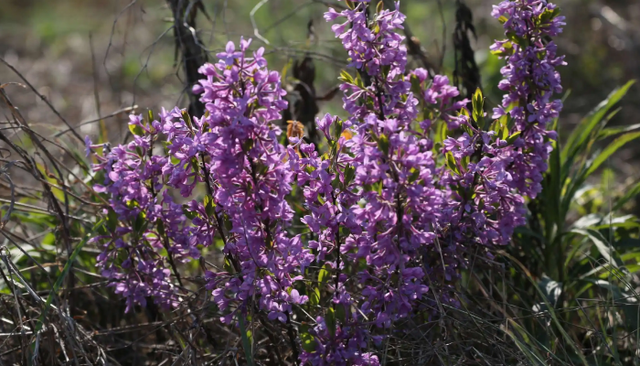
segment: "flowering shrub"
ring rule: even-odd
[[[190,116],[179,108],[145,116],[131,116],[132,142],[96,153],[94,170],[104,172],[104,183],[94,187],[109,198],[107,233],[92,239],[103,247],[97,263],[116,291],[126,299],[128,311],[136,304],[144,306],[149,298],[168,309],[185,305],[186,288],[180,276],[180,263],[199,260],[223,323],[268,319],[281,324],[291,339],[294,357],[314,365],[377,365],[378,357],[369,351],[389,334],[387,330],[402,318],[428,319],[437,312],[435,304],[459,305],[452,291],[465,265],[466,251],[483,252],[509,242],[515,228],[525,222],[525,198],[538,194],[554,134],[545,127],[557,116],[563,104],[551,97],[562,90],[556,67],[564,63],[549,37],[557,35],[564,24],[556,6],[541,0],[503,1],[491,14],[504,24],[506,40],[496,41],[491,51],[506,61],[500,89],[506,91],[502,104],[494,108],[491,124],[486,121],[482,93],[478,90],[471,101],[461,98],[446,76],[429,74],[425,69],[406,70],[407,51],[400,33],[405,17],[398,9],[370,8],[370,1],[348,1],[345,10],[329,9],[325,17],[346,49],[355,75],[344,70],[341,75],[344,107],[349,119],[326,115],[317,120],[317,128],[324,133],[328,150],[324,155],[291,127],[286,140],[276,125],[286,104],[278,72],[268,71],[262,48],[250,53],[250,41],[230,42],[216,64],[204,64],[199,71],[206,77],[194,88],[207,108],[204,116]],[[201,258],[202,249],[222,252],[221,269]],[[87,154],[102,147],[87,141]]]

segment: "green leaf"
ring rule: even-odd
[[[151,126],[154,119],[154,115],[152,110],[150,109],[149,108],[147,115],[148,121],[147,121],[149,126]]]
[[[606,128],[600,131],[600,132],[597,137],[597,140],[601,140],[610,136],[616,135],[621,133],[628,132],[635,130],[640,129],[640,124],[633,124],[633,125],[614,127]],[[611,113],[617,113],[619,109]]]
[[[340,179],[339,175],[336,175],[334,179],[331,181],[331,185],[334,189],[338,189],[342,187],[343,187],[343,183],[340,180]]]
[[[604,100],[586,117],[576,126],[573,133],[569,136],[561,155],[561,160],[564,161],[569,157],[574,157],[578,151],[586,148],[586,141],[611,108],[621,100],[627,93],[629,89],[636,81],[632,80],[627,83],[623,86],[615,90]]]
[[[191,211],[187,205],[185,205],[187,204],[183,205],[183,210],[182,208],[183,213],[188,219],[192,220],[198,216],[195,212]]]
[[[528,44],[528,40],[520,36],[518,36],[515,32],[507,31],[506,34],[507,38],[512,41],[512,42],[521,46],[527,46]]]
[[[109,212],[108,212],[106,224],[111,233],[115,232],[119,220],[117,215],[113,209],[109,208]]]
[[[499,137],[501,140],[505,140],[508,138],[509,134],[509,130],[506,116],[503,116],[496,121],[498,121],[499,129]]]
[[[335,312],[333,308],[328,308],[327,311],[325,318],[325,322],[330,333],[332,337],[335,337],[336,329],[337,328],[336,321]]]
[[[249,331],[247,330],[243,314],[239,313],[239,322],[242,340],[242,343],[246,359],[247,365],[252,366],[254,365],[252,353],[252,349]]]
[[[161,220],[157,220],[157,224],[158,232],[162,238],[163,237],[164,237],[166,233],[165,234],[165,229],[164,224]]]
[[[292,66],[294,61],[291,57],[281,70],[280,75],[281,73],[281,80],[286,80],[288,71]]]
[[[348,164],[345,168],[344,173],[344,186],[347,187],[351,182],[355,176],[355,169],[353,166],[349,165]]]
[[[336,121],[334,131],[334,138],[336,141],[339,140],[343,131],[343,122],[342,120],[338,118]]]
[[[192,123],[191,118],[186,110],[183,110],[182,113],[182,117],[184,121],[190,129],[193,129],[193,127]]]
[[[545,223],[545,235],[547,239],[553,241],[553,237],[558,228],[564,223],[564,218],[560,218],[560,205],[562,192],[564,183],[561,176],[561,171],[560,154],[558,145],[559,141],[552,141],[553,150],[549,159],[549,170],[543,182],[543,189],[542,193],[546,203],[544,207]],[[556,123],[554,129],[557,133],[557,124]]]
[[[615,140],[604,149],[594,160],[591,165],[587,170],[585,174],[585,178],[592,174],[603,163],[614,153],[623,146],[628,143],[640,137],[640,132],[635,132],[626,134],[620,137]]]
[[[54,234],[52,233],[48,233],[48,234],[44,236],[41,242],[42,242],[42,245],[54,245],[55,243],[56,238]]]
[[[383,182],[381,181],[377,181],[379,182],[373,183],[373,190],[379,194],[380,195],[382,194]]]
[[[521,135],[521,131],[517,131],[511,135],[506,139],[508,145],[512,145],[517,139]]]
[[[382,65],[380,68],[381,74],[383,78],[383,80],[386,80],[389,73],[391,69],[391,66],[389,65]],[[376,33],[380,32],[378,31],[379,32],[374,32]],[[377,26],[378,28],[380,27],[378,26]]]
[[[421,85],[421,83],[418,77],[412,74],[410,78],[411,86],[411,91],[416,95],[421,95],[422,90]]]
[[[317,342],[313,336],[309,333],[309,329],[308,325],[304,324],[300,326],[299,331],[301,341],[301,345],[303,350],[309,353],[313,353],[317,348]]]
[[[320,285],[324,285],[329,277],[329,273],[326,265],[323,265],[318,274],[318,282]]]
[[[308,165],[306,166],[305,167],[305,171],[309,174],[313,173],[316,169],[312,166]]]
[[[320,304],[321,296],[321,294],[318,288],[316,286],[309,294],[309,304],[315,306]]]
[[[346,314],[344,306],[345,305],[339,304],[336,306],[335,314],[336,320],[343,324],[346,322]]]
[[[632,186],[625,189],[625,193],[626,192],[623,196],[616,200],[613,206],[611,212],[615,212],[621,208],[628,202],[633,199],[638,195],[640,194],[640,181]]]
[[[408,183],[412,183],[419,179],[420,175],[420,170],[415,168],[411,168],[410,173],[411,171],[411,174],[408,179]]]
[[[573,223],[572,228],[579,229],[583,229],[591,227],[600,223],[603,219],[602,215],[595,213],[594,213],[583,216],[579,219]]]
[[[573,229],[572,232],[580,234],[588,237],[595,245],[597,249],[605,260],[611,265],[617,268],[623,267],[623,264],[613,246],[609,244],[608,240],[599,232],[595,230],[591,229]]]
[[[209,195],[205,195],[207,196],[204,196],[204,210],[207,214],[207,216],[212,217],[214,216],[216,212],[215,208],[216,206],[215,202],[213,202],[213,198]]]
[[[129,129],[132,134],[137,136],[141,136],[144,135],[144,131],[142,127],[136,124],[129,124]]]
[[[44,178],[49,184],[52,193],[56,199],[62,202],[65,202],[65,195],[64,191],[54,186],[63,186],[59,182],[48,170],[45,165],[38,163],[36,165],[38,169],[41,173]]]
[[[460,171],[453,155],[450,151],[446,155],[446,163],[448,168],[458,174],[460,174]]]
[[[381,134],[377,139],[377,143],[380,150],[381,151],[382,151],[385,156],[388,156],[389,152],[390,142],[389,144],[389,139],[385,134]]]
[[[546,297],[548,302],[554,307],[558,305],[558,301],[562,293],[562,284],[544,275],[538,283],[540,290],[544,293]]]
[[[612,246],[618,250],[623,250],[625,251],[631,249],[640,250],[640,239],[634,238],[627,238],[616,241]]]
[[[345,70],[341,70],[340,75],[338,79],[346,83],[351,84],[355,84],[355,81],[352,75],[350,74]]]
[[[542,25],[544,26],[560,14],[560,9],[556,7],[552,11],[547,8],[539,15],[537,20],[538,24]]]
[[[326,203],[325,199],[319,194],[318,193],[317,199],[320,204],[323,205]]]
[[[490,53],[499,57],[503,57],[512,55],[514,51],[513,44],[512,42],[508,41],[504,43],[503,42],[502,48],[504,49],[492,50]]]
[[[224,258],[224,261],[223,268],[226,272],[231,273],[235,272],[234,271],[234,268],[229,259],[226,255]]]
[[[434,142],[436,143],[445,141],[448,135],[448,128],[447,124],[443,121],[442,120],[438,122],[437,121],[436,134],[437,138]],[[460,113],[465,115],[469,116],[467,110],[463,108]]]
[[[384,8],[384,5],[382,0],[380,0],[377,5],[376,7],[376,11],[377,13],[381,13]]]
[[[481,89],[477,88],[472,98],[473,118],[481,129],[484,130],[484,98]]]
[[[146,219],[146,215],[144,212],[140,212],[142,213],[139,213],[134,222],[133,227],[133,231],[140,236],[145,232],[148,225],[148,221]]]

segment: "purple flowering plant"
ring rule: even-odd
[[[94,188],[108,199],[106,227],[91,240],[102,249],[96,260],[109,285],[125,299],[128,311],[151,300],[168,310],[188,306],[191,287],[180,273],[190,261],[200,268],[222,323],[239,325],[246,341],[247,319],[281,331],[289,339],[294,362],[315,365],[380,365],[375,349],[392,333],[400,320],[428,321],[443,307],[461,305],[454,291],[470,252],[487,255],[492,248],[508,244],[516,227],[525,224],[526,199],[538,195],[556,134],[548,128],[563,106],[553,97],[562,90],[557,67],[565,64],[551,38],[561,33],[564,19],[555,5],[543,0],[502,1],[491,14],[503,24],[506,38],[495,42],[490,50],[505,61],[499,88],[505,92],[502,102],[487,116],[480,89],[471,100],[463,99],[445,75],[433,75],[421,68],[407,70],[407,51],[401,31],[405,18],[396,2],[394,8],[353,0],[340,11],[330,8],[325,18],[349,55],[349,67],[340,74],[345,119],[326,114],[315,121],[328,146],[326,153],[292,133],[285,137],[277,125],[287,104],[279,73],[268,69],[263,47],[251,52],[251,41],[229,42],[216,63],[201,66],[202,81],[193,88],[207,109],[203,116],[191,116],[179,108],[130,117],[131,142],[111,148],[85,141],[102,179]]]

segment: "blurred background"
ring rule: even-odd
[[[180,60],[176,55],[171,7],[164,0],[3,0],[0,12],[0,57],[13,66],[74,126],[137,105],[140,111],[187,104]],[[283,71],[294,60],[304,56],[307,51],[314,60],[316,75],[315,86],[319,95],[327,92],[337,85],[337,75],[345,63],[345,55],[321,15],[332,1],[316,0],[202,0],[194,27],[211,60],[229,39],[236,41],[242,36],[255,38],[253,46],[265,46],[271,68]],[[640,2],[633,0],[557,0],[568,23],[564,35],[556,40],[570,67],[561,68],[565,89],[571,91],[561,121],[563,129],[570,129],[614,88],[640,76]],[[451,75],[455,64],[452,40],[456,19],[456,0],[405,0],[401,3],[411,29],[430,64],[441,73]],[[485,92],[492,105],[501,99],[496,87],[502,62],[487,51],[493,39],[501,36],[501,25],[490,16],[492,0],[465,0],[473,16],[477,38],[469,34]],[[31,123],[43,129],[59,131],[59,121],[41,100],[28,90],[10,84],[10,94]],[[632,125],[640,111],[640,88],[634,87],[623,101],[622,110],[612,121],[613,125]],[[639,174],[630,163],[640,149],[629,149],[620,155],[614,169],[622,172],[621,176],[636,179]],[[117,138],[125,131],[126,112],[104,120],[110,136]],[[0,65],[0,83],[20,81],[17,75],[5,65]],[[320,112],[338,112],[341,102],[339,96],[319,105]],[[80,135],[96,135],[98,124],[89,122],[80,129]]]

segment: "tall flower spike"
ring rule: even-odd
[[[231,228],[226,237],[225,254],[237,259],[239,273],[234,275],[221,273],[211,276],[210,288],[214,288],[214,298],[220,308],[224,310],[234,307],[225,320],[238,309],[245,311],[252,299],[256,298],[260,308],[268,313],[269,319],[286,322],[293,305],[305,303],[309,298],[300,295],[292,286],[301,276],[314,257],[303,246],[299,235],[291,236],[287,231],[294,213],[285,198],[291,191],[296,171],[295,160],[289,158],[297,152],[278,143],[280,130],[270,122],[278,119],[286,104],[279,74],[266,68],[262,47],[254,53],[252,58],[247,55],[250,42],[242,40],[238,52],[231,41],[225,51],[217,56],[221,59],[216,65],[206,64],[200,70],[207,77],[196,90],[209,113],[197,122],[207,126],[206,143],[203,147],[204,152],[212,161],[206,165],[207,176],[216,184],[212,199],[217,205],[218,215],[225,215]],[[290,138],[301,138],[300,130],[296,129]]]
[[[415,316],[421,309],[429,290],[422,254],[434,249],[439,212],[447,196],[434,185],[437,175],[432,142],[421,130],[425,124],[417,119],[420,100],[430,98],[428,105],[445,115],[454,107],[464,107],[466,100],[453,107],[452,97],[457,96],[457,89],[448,85],[446,77],[436,76],[438,83],[423,93],[420,88],[415,95],[410,81],[414,76],[426,83],[426,71],[422,70],[406,75],[405,70],[407,54],[403,36],[398,33],[405,18],[396,2],[394,9],[377,8],[369,17],[368,2],[354,2],[355,6],[339,13],[332,9],[324,17],[329,20],[345,19],[345,23],[331,27],[347,49],[353,66],[359,71],[355,78],[344,71],[341,75],[344,107],[351,117],[346,121],[328,116],[318,120],[318,127],[329,137],[335,153],[332,163],[309,158],[307,162],[314,167],[306,181],[305,194],[311,214],[304,219],[319,240],[309,245],[319,251],[320,260],[331,253],[336,260],[328,263],[335,269],[333,304],[346,315],[338,323],[334,338],[320,343],[317,351],[305,353],[305,359],[314,364],[324,364],[325,360],[341,365],[350,364],[357,360],[369,360],[364,364],[377,364],[377,358],[365,352],[366,342],[376,339],[363,322],[382,328],[388,328],[399,319]],[[357,287],[347,287],[342,270],[348,269],[344,262],[366,264],[365,268],[356,272],[360,282]],[[334,323],[320,316],[318,325],[313,331],[318,339],[327,339],[322,323]],[[334,185],[322,184],[338,178],[342,184]],[[336,133],[328,133],[332,124]],[[343,131],[347,131],[350,139],[346,138]]]
[[[492,15],[502,23],[508,39],[497,41],[490,47],[493,53],[506,60],[506,65],[500,70],[504,78],[499,84],[499,88],[508,93],[503,96],[502,104],[494,109],[493,118],[499,118],[508,114],[515,124],[515,131],[520,132],[520,136],[516,142],[518,156],[513,163],[513,183],[522,193],[534,198],[541,190],[542,173],[547,169],[546,161],[552,148],[549,139],[555,139],[555,132],[546,129],[549,122],[557,118],[562,108],[562,100],[552,99],[554,94],[562,91],[560,73],[556,70],[557,66],[565,65],[564,56],[557,56],[557,46],[550,38],[562,33],[565,17],[560,15],[558,6],[545,0],[518,0],[516,1],[504,1],[493,8]]]

